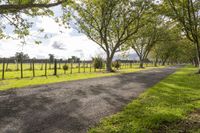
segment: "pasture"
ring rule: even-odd
[[[0,90],[4,90],[23,87],[34,85],[38,85],[52,83],[67,81],[85,79],[92,78],[109,76],[116,75],[124,73],[128,73],[155,68],[152,63],[150,63],[146,64],[146,68],[145,69],[139,68],[139,64],[137,63],[121,63],[121,65],[119,69],[114,73],[107,73],[104,66],[102,69],[95,69],[92,63],[85,63],[81,62],[83,63],[63,63],[57,64],[57,70],[56,68],[57,73],[58,74],[54,75],[55,71],[54,66],[54,64],[47,64],[46,69],[45,68],[45,63],[35,63],[34,66],[34,70],[29,66],[32,66],[28,63],[23,63],[22,71],[20,69],[20,63],[18,67],[18,71],[16,64],[8,64],[7,71],[6,70],[6,64],[5,66],[4,75],[4,79],[2,78],[3,76],[2,69],[3,67],[1,63],[0,67],[0,73],[1,77],[0,84]],[[68,70],[64,72],[63,68],[64,64],[68,66]],[[158,66],[158,68],[161,68],[166,66]],[[23,77],[22,79],[22,74],[23,72]]]

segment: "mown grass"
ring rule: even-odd
[[[89,72],[89,68],[86,68],[86,72],[84,74],[83,72],[83,68],[81,68],[81,73],[77,73],[69,74],[69,69],[66,75],[50,76],[47,77],[43,76],[37,77],[31,78],[33,77],[27,78],[22,78],[24,79],[18,78],[14,78],[6,80],[0,80],[0,91],[16,88],[24,87],[29,86],[35,85],[39,85],[51,83],[55,83],[59,82],[76,80],[93,78],[100,77],[102,77],[116,75],[124,73],[128,73],[133,72],[150,69],[155,68],[155,67],[150,66],[143,69],[139,69],[138,67],[123,69],[121,69],[114,73],[107,73],[101,70],[102,71],[98,70],[96,71],[98,72],[94,72],[94,70],[91,72]],[[14,74],[14,76],[12,75],[13,73],[11,72],[7,72],[7,75],[10,74],[10,77],[15,77],[16,75]],[[41,71],[36,71],[36,73],[39,73]],[[162,66],[158,67],[160,68],[164,67]],[[30,73],[32,72],[27,72]],[[19,71],[18,73],[20,73]]]
[[[143,133],[160,132],[164,133],[165,132],[171,132],[175,133],[181,131],[175,128],[160,128],[166,125],[170,126],[174,124],[179,121],[183,121],[187,119],[187,115],[194,110],[200,108],[200,75],[195,74],[197,68],[190,67],[186,67],[179,70],[162,81],[141,95],[135,100],[134,100],[123,109],[123,111],[118,113],[114,115],[103,119],[100,124],[93,128],[89,130],[89,133]],[[196,132],[200,131],[199,129],[185,129],[189,132]]]
[[[5,71],[4,78],[7,79],[21,78],[21,76],[20,63],[18,67],[19,68],[17,72],[17,68],[16,64],[9,64],[8,67],[8,71]],[[35,77],[45,76],[45,65],[41,63],[36,63],[35,66]],[[85,63],[85,69],[83,63],[81,63],[80,66],[80,73],[89,72],[100,72],[104,70],[96,69],[96,71],[92,65],[90,70],[90,64]],[[26,78],[33,77],[33,72],[30,68],[30,64],[26,63],[24,63],[23,66],[23,77]],[[69,64],[67,64],[69,68],[68,69],[66,72],[68,74],[70,74],[72,71],[73,75],[75,73],[79,73],[78,63],[73,63],[72,68],[71,70],[71,64],[67,63]],[[122,64],[121,69],[130,69],[130,67],[135,68],[133,69],[138,68],[139,64],[138,63],[134,63],[131,67],[130,64]],[[54,73],[54,68],[53,70],[54,64],[51,64],[51,68],[48,63],[47,68],[47,74],[48,76],[52,76]],[[65,73],[62,67],[63,67],[64,64],[58,64],[57,67],[57,74],[60,75],[64,74]],[[0,64],[0,80],[2,77],[2,64]],[[153,67],[153,65],[152,64],[148,64],[148,67]],[[49,69],[50,68],[52,69]]]

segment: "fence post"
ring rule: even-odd
[[[32,61],[32,67],[33,77],[35,77],[35,69],[34,58]]]
[[[54,67],[54,74],[56,77],[57,73],[57,60],[55,58]]]
[[[92,72],[92,63],[90,63],[90,72]]]
[[[84,63],[84,74],[85,72],[85,59],[83,65]]]
[[[93,67],[94,65],[94,72],[96,72],[96,68],[94,64]]]
[[[30,67],[29,69],[31,72],[32,68],[32,63],[30,59],[30,65],[29,63]]]
[[[45,75],[47,78],[47,63],[48,61],[46,59],[45,64]]]
[[[20,62],[21,70],[21,78],[23,78],[23,59],[19,60],[22,62]]]
[[[61,69],[61,60],[59,60],[59,69]]]
[[[78,73],[80,73],[80,61],[79,59],[78,66]]]
[[[70,74],[74,73],[72,72],[73,66],[73,61],[71,59],[71,66],[70,70],[71,68]]]
[[[5,58],[3,59],[2,70],[2,80],[6,79],[5,78]]]
[[[5,71],[8,71],[9,60],[7,60],[6,67]]]

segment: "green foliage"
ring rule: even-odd
[[[129,0],[82,0],[78,1],[74,0],[74,2],[71,7],[72,7],[72,12],[74,13],[73,17],[76,21],[75,25],[76,24],[80,32],[84,33],[87,37],[99,45],[106,54],[107,71],[112,71],[111,67],[112,63],[111,62],[116,52],[120,50],[121,46],[132,36],[135,34],[142,25],[140,22],[143,18],[144,13],[146,13],[152,3],[148,0],[137,0],[135,1]]]
[[[17,62],[19,62],[23,60],[29,59],[29,58],[28,54],[24,54],[23,52],[16,52],[15,57],[14,57]]]
[[[114,61],[112,64],[113,67],[117,69],[119,69],[121,65],[121,62],[119,61]]]
[[[200,86],[199,82],[200,78],[199,75],[194,74],[195,68],[190,67],[186,67],[173,74],[156,85],[148,90],[138,98],[126,106],[123,111],[119,113],[104,119],[102,121],[97,127],[90,130],[89,133],[138,133],[157,132],[160,126],[165,127],[168,125],[173,125],[177,122],[186,118],[187,113],[191,112],[196,108],[200,108],[199,96],[200,94]],[[167,127],[166,129],[162,128],[160,132],[171,132]],[[173,133],[174,132],[179,132],[180,130],[173,129]]]
[[[64,71],[67,71],[69,67],[67,66],[69,65],[64,65],[63,68]]]
[[[95,69],[102,69],[104,64],[104,62],[103,58],[99,57],[95,57],[94,59],[93,57],[93,64]]]
[[[34,19],[32,19],[33,17],[38,16],[47,16],[51,17],[54,16],[54,13],[51,7],[59,5],[61,5],[62,9],[67,6],[67,2],[71,0],[61,0],[63,1],[57,0],[52,1],[50,0],[3,0],[5,1],[0,1],[0,19],[2,22],[6,21],[4,22],[6,23],[0,23],[0,39],[3,38],[13,38],[12,34],[10,34],[10,32],[11,32],[17,35],[16,38],[22,40],[21,43],[23,44],[27,43],[25,37],[30,35],[30,33],[29,31],[32,27],[34,23]],[[33,42],[35,42],[37,44],[41,43],[38,38],[36,39],[34,39]],[[39,30],[39,32],[43,32],[43,30]],[[8,34],[7,30],[9,30],[9,34]]]
[[[52,54],[49,54],[49,62],[52,63],[54,62],[55,58],[56,57]]]

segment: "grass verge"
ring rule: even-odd
[[[137,72],[138,71],[150,69],[154,68],[156,67],[148,67],[145,69],[134,68],[130,69],[122,69],[119,71],[115,73],[96,72],[87,73],[89,72],[83,73],[79,73],[69,74],[56,76],[52,76],[44,77],[46,76],[41,77],[29,78],[17,79],[1,80],[0,83],[0,91],[17,88],[29,86],[34,85],[39,85],[51,83],[55,83],[59,82],[68,81],[84,79],[94,78],[99,77],[111,76],[120,74],[125,73]],[[162,66],[158,67],[160,68],[164,67]]]
[[[194,74],[197,68],[190,67],[186,67],[182,68],[175,73],[171,75],[153,87],[151,88],[141,95],[135,100],[134,100],[123,109],[123,111],[118,113],[114,115],[103,119],[96,127],[89,130],[89,133],[144,133],[159,132],[166,133],[173,132],[173,133],[180,132],[184,132],[186,129],[186,132],[200,132],[199,126],[195,126],[191,125],[191,127],[187,129],[183,124],[180,128],[179,124],[184,121],[188,121],[191,117],[190,116],[194,110],[199,110],[200,106],[200,75]],[[196,117],[198,120],[200,125],[199,117]]]

